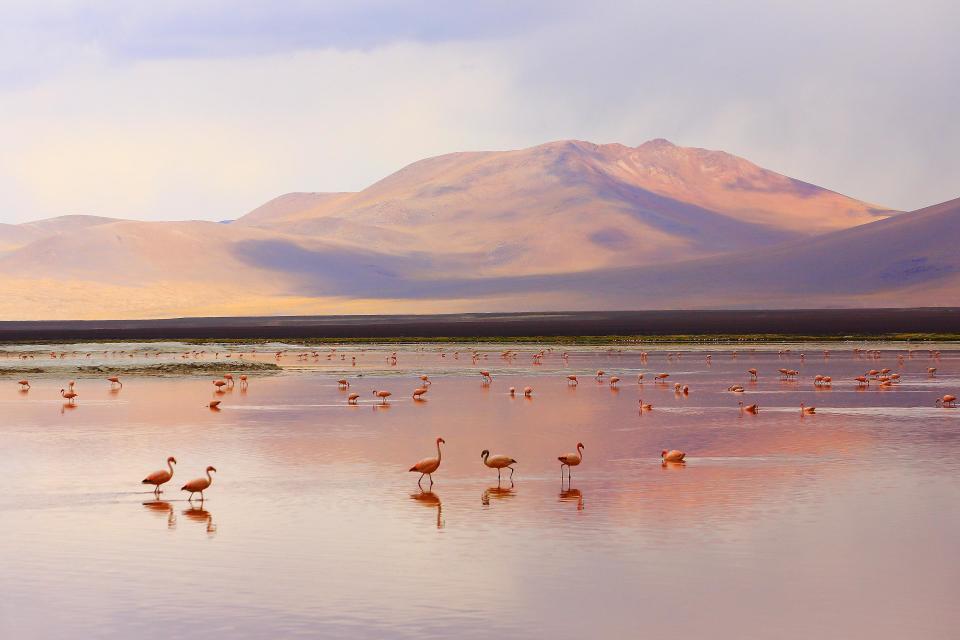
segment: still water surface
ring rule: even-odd
[[[54,372],[33,376],[30,392],[18,392],[15,376],[0,377],[0,568],[0,638],[314,637],[409,638],[637,638],[672,633],[714,638],[955,638],[960,615],[960,409],[935,409],[934,398],[960,390],[960,353],[945,350],[937,361],[923,351],[897,362],[904,349],[885,348],[877,360],[834,345],[828,359],[816,345],[793,345],[793,352],[715,348],[709,365],[703,351],[653,351],[644,363],[636,350],[571,349],[568,363],[554,349],[534,366],[528,346],[509,362],[492,346],[474,364],[466,348],[399,349],[395,367],[386,356],[397,348],[339,347],[346,360],[283,355],[281,374],[251,374],[249,390],[224,393],[221,412],[209,411],[213,376],[124,376],[124,389],[112,392],[102,376],[77,376],[77,407],[68,408],[58,393],[67,378]],[[409,466],[434,452],[435,437],[447,440],[432,491],[421,491]],[[219,469],[205,501],[189,503],[178,488],[210,464]],[[902,382],[890,389],[857,389],[850,378],[884,366],[902,374]],[[163,465],[168,454],[178,457],[175,477],[158,500],[138,481]],[[518,459],[513,486],[481,463],[483,448]],[[557,456],[572,450],[582,440],[585,460],[562,485]],[[659,452],[673,447],[689,453],[685,465],[661,466]],[[434,381],[424,403],[409,398],[423,372]],[[83,364],[120,360],[86,344]],[[598,367],[622,378],[617,390],[592,378]],[[393,391],[389,406],[376,406],[372,389]],[[758,416],[738,413],[739,399],[761,405]],[[812,377],[832,374],[833,389],[814,389]],[[780,381],[779,367],[800,369],[798,382]],[[532,398],[510,397],[508,387],[535,389]],[[817,406],[817,415],[800,417],[799,403]],[[344,403],[351,390],[362,394],[359,407]],[[478,370],[491,370],[493,384],[482,386]],[[673,381],[690,385],[690,395],[675,394]],[[653,384],[652,375],[670,372],[669,384]],[[746,385],[744,395],[725,391],[734,381]],[[567,374],[580,375],[580,385],[567,386]],[[640,398],[654,410],[637,414]],[[24,366],[8,354],[3,366]],[[744,372],[760,369],[756,384]],[[335,382],[346,375],[349,392]],[[254,359],[277,361],[265,351]]]

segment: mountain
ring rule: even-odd
[[[606,309],[903,305],[955,300],[957,265],[947,239],[957,220],[955,202],[904,215],[760,168],[746,160],[722,152],[676,146],[660,139],[635,147],[564,140],[518,151],[454,153],[416,162],[357,193],[296,193],[278,197],[232,222],[142,222],[74,215],[22,225],[0,226],[0,319],[130,318],[226,315],[291,315],[313,313],[398,313],[557,309]]]

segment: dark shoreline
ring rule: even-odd
[[[826,338],[939,337],[956,340],[960,332],[960,308],[875,309],[709,310],[484,313],[431,315],[321,316],[194,318],[150,320],[60,321],[0,321],[0,342],[84,340],[247,340],[268,339],[291,340],[469,338],[483,339],[605,337],[682,337],[702,339],[738,336]]]

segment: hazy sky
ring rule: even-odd
[[[357,190],[416,159],[452,151],[519,148],[565,137],[633,145],[661,136],[680,144],[727,150],[774,170],[889,207],[912,209],[960,196],[960,5],[955,0],[871,1],[682,1],[566,2],[558,0],[473,2],[357,0],[348,2],[52,1],[0,2],[0,223],[77,213],[149,219],[233,218],[284,192]]]

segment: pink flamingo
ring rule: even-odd
[[[567,474],[569,479],[570,469],[573,466],[578,466],[582,461],[582,450],[586,447],[579,441],[576,446],[576,453],[569,453],[559,456],[558,459],[561,464],[561,479],[563,479],[563,469],[565,465],[567,468]]]
[[[211,486],[213,478],[210,474],[217,471],[213,466],[208,466],[206,469],[206,477],[194,479],[186,483],[181,489],[181,491],[187,491],[190,493],[188,501],[192,501],[194,493],[200,492],[201,501],[204,500],[203,492]]]
[[[168,469],[155,471],[142,480],[142,484],[149,484],[155,486],[154,493],[158,495],[161,491],[161,486],[171,480],[174,474],[173,465],[177,463],[176,459],[171,455],[167,460]]]
[[[441,437],[436,438],[437,456],[423,459],[414,464],[409,470],[411,472],[419,472],[421,475],[418,480],[418,486],[421,486],[421,482],[424,475],[428,477],[431,488],[433,484],[432,473],[436,472],[440,465],[442,456],[440,444],[445,444],[445,440]]]

